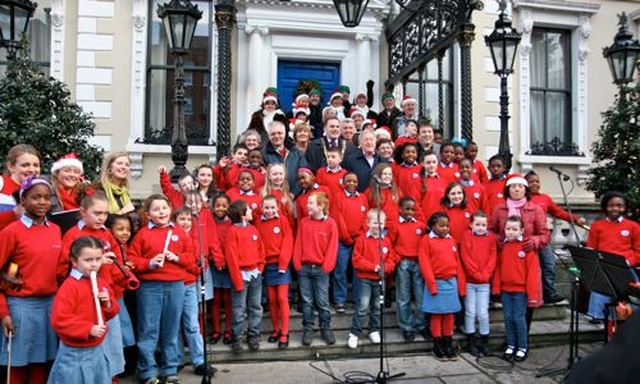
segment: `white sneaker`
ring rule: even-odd
[[[356,349],[358,346],[358,336],[349,333],[349,336],[347,342],[347,346],[351,349]]]
[[[380,344],[381,340],[380,334],[378,331],[374,331],[369,334],[369,338],[372,343],[375,344]]]

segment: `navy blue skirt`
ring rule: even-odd
[[[422,312],[436,314],[447,314],[459,312],[462,308],[459,300],[456,276],[446,280],[436,279],[437,287],[437,295],[431,295],[426,284],[423,295]]]
[[[230,289],[232,286],[229,274],[227,269],[225,268],[221,270],[217,268],[212,268],[213,286],[215,288]]]
[[[272,286],[286,284],[291,284],[291,276],[290,267],[287,268],[285,273],[278,273],[278,263],[272,263],[266,265],[264,271],[264,280],[267,286]]]

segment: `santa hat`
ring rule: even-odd
[[[362,125],[363,127],[367,125],[371,125],[375,130],[377,127],[376,120],[371,118],[372,119],[368,119],[364,120],[363,124]]]
[[[354,99],[354,103],[355,101],[360,96],[364,96],[366,100],[367,98],[368,100],[366,92],[360,91],[356,93]]]
[[[381,98],[382,98],[382,101],[385,101],[387,99],[395,99],[394,95],[391,93],[387,93],[383,94]]]
[[[264,98],[263,96],[262,104],[264,104],[268,101],[272,101],[278,104],[278,98],[277,94],[271,93],[265,93]]]
[[[303,98],[309,100],[309,95],[303,93],[296,96],[295,100],[295,104],[299,104]]]
[[[402,100],[401,104],[402,108],[405,104],[409,103],[412,103],[417,104],[417,100],[414,98],[408,95],[405,95]]]
[[[382,137],[386,138],[390,140],[391,140],[392,135],[391,134],[389,127],[385,126],[382,127],[377,129],[375,129],[374,134],[377,137],[375,138]]]
[[[83,166],[81,162],[75,153],[70,153],[59,158],[56,162],[54,162],[51,168],[51,173],[53,174],[57,171],[65,167],[74,167],[79,169],[81,174],[83,171]]]
[[[529,187],[529,185],[526,179],[520,174],[511,174],[507,176],[506,181],[506,185],[507,187],[514,184],[521,184],[525,186],[525,187]]]
[[[362,110],[354,107],[352,108],[351,108],[349,112],[349,116],[350,118],[354,118],[355,115],[360,115],[363,119],[366,118],[366,117]]]
[[[305,113],[306,117],[310,115],[310,109],[302,105],[297,105],[293,108],[292,113],[294,117],[296,116],[300,113]]]
[[[329,100],[328,105],[330,105],[332,100],[336,98],[343,98],[342,93],[338,92],[334,92],[331,96]]]

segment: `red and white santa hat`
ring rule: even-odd
[[[506,185],[507,187],[514,184],[521,184],[525,186],[526,187],[530,186],[529,185],[526,179],[520,174],[511,174],[507,176],[506,181]]]
[[[375,129],[374,134],[376,137],[377,138],[385,138],[391,140],[392,136],[390,130],[390,128],[386,126],[385,126]]]
[[[80,161],[75,153],[70,153],[63,156],[53,163],[51,170],[52,175],[57,171],[65,167],[74,167],[79,169],[82,174],[83,172],[83,166],[81,161]]]
[[[358,108],[354,107],[352,107],[349,112],[349,116],[350,118],[354,118],[355,115],[360,115],[363,119],[366,118],[366,117],[363,111]]]
[[[309,95],[305,94],[307,93],[303,93],[298,95],[297,95],[295,99],[295,103],[296,105],[300,103],[303,99],[309,100]]]
[[[343,97],[342,93],[338,92],[334,92],[331,96],[329,100],[328,105],[330,105],[332,100],[333,101],[335,98],[339,98],[342,99]]]
[[[276,94],[272,93],[265,93],[262,102],[262,104],[264,104],[268,101],[272,101],[276,103],[276,104],[278,103],[278,99]]]
[[[310,109],[300,104],[298,105],[297,105],[293,108],[292,113],[294,117],[296,116],[300,113],[305,113],[306,117],[310,115]]]
[[[356,93],[354,97],[354,104],[359,96],[363,96],[366,100],[367,98],[368,100],[366,92],[362,91],[360,91]]]
[[[405,104],[409,103],[412,103],[417,104],[417,100],[414,98],[408,95],[405,95],[402,100],[401,104],[402,108]]]

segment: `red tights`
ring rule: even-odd
[[[26,366],[20,367],[11,367],[10,378],[10,382],[13,384],[44,384],[47,382],[48,372],[48,364],[44,363],[33,363]]]
[[[213,324],[213,329],[214,333],[221,333],[221,303],[225,304],[224,305],[225,315],[225,332],[231,332],[231,322],[232,318],[231,311],[231,300],[230,289],[216,288],[214,290],[214,296],[213,303],[211,307],[211,311]]]
[[[455,318],[454,314],[431,314],[430,323],[431,333],[434,338],[453,336],[454,322]]]
[[[281,285],[267,286],[267,295],[271,320],[273,325],[273,329],[275,332],[279,332],[283,335],[288,335],[289,331],[290,307],[288,298],[289,284],[279,284]]]

